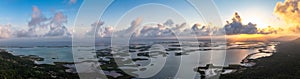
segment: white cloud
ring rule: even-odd
[[[60,12],[55,13],[53,17],[48,18],[42,14],[42,13],[37,6],[33,6],[32,10],[32,14],[31,19],[28,24],[28,30],[19,30],[15,32],[16,37],[53,37],[53,36],[57,37],[64,36],[69,37],[71,35],[70,33],[65,26],[65,25],[67,22],[67,16]]]
[[[43,36],[68,36],[72,35],[70,33],[65,26],[65,23],[67,23],[67,16],[65,15],[61,12],[57,12],[54,16],[55,17],[51,18],[50,25],[49,24],[50,30]]]
[[[286,22],[286,25],[287,23],[289,27],[288,27],[290,31],[296,32],[300,32],[300,12],[299,8],[300,10],[300,4],[299,6],[300,0],[286,0],[282,3],[283,2],[278,2],[276,5],[275,10],[274,8],[274,13]]]
[[[100,21],[97,21],[91,24],[91,29],[87,31],[86,35],[94,35],[102,37],[99,35],[99,31],[101,30],[101,26],[105,23],[103,22],[99,20]]]
[[[114,32],[114,28],[111,26],[107,26],[109,27],[106,27],[102,30],[99,32],[99,35],[102,37],[111,37],[112,33]]]
[[[11,29],[11,25],[0,25],[0,37],[1,39],[6,38],[10,38],[12,34],[10,33],[12,33]]]

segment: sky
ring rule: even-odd
[[[20,28],[26,28],[30,19],[32,12],[32,8],[33,6],[37,6],[45,16],[50,17],[56,12],[60,11],[67,15],[70,22],[68,22],[68,25],[72,23],[75,18],[77,12],[82,2],[82,1],[79,0],[75,2],[77,3],[72,4],[67,0],[1,0],[0,5],[0,9],[1,13],[0,14],[0,24],[10,24],[13,26],[11,27]]]
[[[46,16],[49,15],[53,14],[53,11],[62,11],[69,16],[68,18],[70,22],[68,24],[72,23],[74,19],[82,1],[80,0],[77,1],[76,4],[69,5],[69,4],[68,0],[31,0],[27,1],[21,0],[3,0],[0,4],[0,8],[1,12],[0,17],[0,24],[10,24],[21,27],[27,25],[26,22],[27,23],[31,15],[32,11],[32,6],[38,6]],[[187,1],[183,0],[170,0],[172,1],[164,0],[117,0],[111,4],[107,9],[102,19],[107,21],[107,25],[112,25],[116,22],[115,20],[119,18],[126,12],[139,5],[149,3],[156,3],[165,5],[170,6],[170,7],[175,9],[188,19],[191,23],[196,22],[201,22],[201,18],[198,14]],[[277,2],[279,1],[283,2],[283,0],[214,0],[215,3],[220,13],[223,20],[230,19],[231,19],[232,16],[234,12],[240,12],[241,15],[245,15],[250,14],[250,16],[256,15],[258,15],[253,12],[263,11],[258,13],[261,15],[261,16],[268,15],[268,17],[271,17],[273,13],[274,8]]]
[[[219,9],[222,19],[225,20],[231,19],[231,16],[232,18],[234,12],[238,12],[241,16],[242,18],[247,19],[244,21],[248,22],[251,21],[255,23],[264,22],[265,24],[265,26],[271,25],[272,26],[281,25],[279,24],[275,24],[273,23],[278,23],[277,18],[278,17],[274,15],[274,9],[276,5],[277,2],[284,2],[284,0],[214,0]]]
[[[254,20],[253,18],[261,18],[261,21],[265,22],[265,23],[274,24],[268,19],[274,20],[273,18],[277,19],[275,18],[277,17],[273,15],[275,4],[280,1],[282,2],[285,0],[213,0],[215,3],[215,5],[219,11],[221,19],[225,22],[224,23],[233,16],[234,12],[239,12],[242,17],[244,16],[245,17],[247,21]],[[199,14],[189,2],[184,0],[170,0],[172,1],[164,0],[121,0],[114,2],[106,9],[108,9],[104,14],[103,19],[108,21],[107,24],[113,24],[117,21],[114,21],[119,18],[128,11],[131,10],[139,5],[150,3],[155,3],[165,5],[170,7],[174,9],[187,19],[187,20],[189,24],[198,23],[204,23],[202,18]],[[260,21],[253,21],[256,22],[260,22]],[[121,6],[123,7],[118,7]],[[249,22],[244,22],[247,23]]]
[[[101,18],[98,18],[102,21],[104,21],[104,27],[111,26],[121,25],[119,29],[124,29],[129,27],[131,22],[142,15],[149,15],[143,18],[148,18],[154,13],[159,13],[163,16],[173,15],[172,12],[181,17],[161,17],[153,18],[162,23],[163,23],[169,19],[172,19],[177,25],[186,21],[188,27],[192,27],[196,23],[205,24],[202,17],[188,1],[182,0],[116,0],[109,5]],[[55,13],[60,12],[67,16],[67,20],[66,27],[71,29],[74,24],[78,10],[79,10],[81,5],[84,1],[82,0],[2,0],[0,4],[0,25],[10,24],[12,28],[16,30],[23,29],[28,29],[28,23],[31,19],[33,11],[32,10],[33,6],[37,7],[45,17],[53,17]],[[284,2],[284,0],[213,0],[220,14],[221,19],[225,25],[226,20],[230,20],[235,12],[238,12],[243,19],[243,23],[252,22],[258,24],[259,27],[274,26],[278,26],[282,24],[274,14],[274,8],[277,2]],[[92,22],[87,22],[79,26],[90,28]],[[156,6],[161,8],[153,8]]]

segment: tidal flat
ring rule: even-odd
[[[7,47],[5,48],[13,54],[20,56],[30,56],[36,59],[39,57],[43,58],[43,61],[37,61],[33,60],[37,65],[42,64],[47,64],[58,65],[66,67],[65,72],[73,74],[79,74],[80,78],[100,78],[104,77],[113,78],[134,78],[139,76],[152,75],[150,74],[145,74],[141,73],[151,70],[159,70],[157,74],[149,78],[171,78],[175,76],[180,67],[180,64],[184,64],[186,66],[183,66],[187,72],[195,74],[197,78],[201,78],[204,74],[208,79],[211,76],[216,76],[220,73],[227,75],[232,73],[237,72],[241,69],[251,67],[256,65],[256,63],[253,59],[258,59],[264,57],[272,56],[274,52],[276,52],[275,48],[278,42],[232,42],[228,43],[220,42],[200,41],[196,42],[192,41],[184,41],[180,42],[172,40],[157,40],[155,41],[143,41],[131,43],[128,45],[119,46],[99,45],[95,47],[89,46],[60,46],[48,48],[47,46],[34,46],[26,48],[22,48],[15,46],[11,47],[13,48]],[[221,64],[222,66],[217,66],[217,69],[213,69],[214,73],[213,74],[207,73],[202,74],[199,70],[194,70],[206,66],[210,64]],[[219,57],[226,57],[223,59],[217,58]],[[224,69],[220,70],[219,67]],[[194,60],[198,58],[198,61]],[[204,70],[206,72],[212,72],[208,71]]]
[[[255,60],[256,65],[252,67],[242,70],[236,73],[225,74],[220,76],[221,79],[299,79],[300,69],[300,61],[299,63],[300,57],[299,59],[300,53],[300,48],[299,50],[300,44],[300,39],[298,39],[288,42],[284,42],[280,43],[277,47],[276,46],[277,52],[272,55],[273,56],[263,58],[259,58]]]

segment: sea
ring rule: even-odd
[[[90,60],[96,61],[100,59],[97,57],[95,52],[98,50],[110,48],[120,48],[120,50],[127,50],[131,46],[154,46],[165,49],[163,51],[167,52],[167,56],[156,56],[148,59],[152,60],[140,61],[134,62],[140,64],[141,66],[154,65],[160,65],[155,69],[161,69],[155,74],[150,78],[159,78],[163,77],[168,78],[173,77],[179,73],[177,72],[185,72],[179,75],[189,75],[188,71],[189,72],[195,72],[194,69],[199,66],[204,66],[208,64],[213,64],[218,65],[227,66],[231,64],[240,64],[246,57],[254,59],[263,57],[267,57],[272,55],[272,53],[264,53],[267,52],[275,52],[278,42],[214,42],[206,40],[188,41],[190,40],[180,41],[172,39],[157,39],[155,40],[151,39],[135,40],[131,41],[126,45],[112,45],[111,41],[108,40],[104,41],[95,41],[94,46],[74,46],[74,45],[71,39],[65,40],[47,40],[31,39],[27,39],[21,40],[15,39],[13,40],[0,40],[0,49],[5,49],[14,55],[35,55],[44,58],[44,61],[34,61],[38,64],[54,64],[54,62],[75,62],[92,61]],[[130,57],[135,58],[146,58],[148,57],[137,56],[137,53],[143,52],[138,49],[130,53]],[[167,50],[167,49],[178,48],[181,50]],[[137,74],[146,76],[150,74],[138,74],[141,72],[136,72]],[[248,56],[251,55],[251,57]]]

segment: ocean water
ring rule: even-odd
[[[0,49],[5,49],[7,50],[14,55],[26,55],[24,56],[32,55],[36,55],[40,57],[44,58],[44,61],[36,61],[37,64],[55,64],[52,62],[74,62],[74,59],[78,59],[76,61],[78,62],[88,60],[97,60],[97,58],[95,58],[95,53],[90,53],[93,52],[95,49],[95,47],[89,46],[72,46],[72,42],[69,38],[69,40],[56,41],[58,40],[36,40],[26,39],[24,40],[0,40]],[[98,46],[99,50],[100,49],[106,46]],[[79,49],[81,50],[72,50],[73,48]],[[76,51],[76,53],[72,52],[75,51]]]
[[[249,42],[239,42],[227,43],[221,42],[213,43],[214,46],[210,46],[206,47],[206,46],[199,47],[199,43],[208,45],[211,44],[210,41],[198,41],[196,44],[195,41],[181,41],[179,44],[178,40],[143,40],[139,41],[134,41],[129,45],[144,45],[148,46],[155,45],[161,45],[165,49],[172,48],[176,48],[180,45],[181,50],[177,51],[165,51],[169,54],[165,56],[156,56],[145,61],[138,61],[134,64],[141,64],[141,66],[147,66],[152,65],[154,69],[159,69],[159,72],[150,78],[163,78],[161,77],[167,78],[174,77],[178,72],[185,72],[178,75],[180,79],[180,75],[185,76],[192,76],[196,74],[199,76],[199,74],[194,72],[194,68],[200,66],[204,66],[207,64],[220,64],[225,66],[232,64],[241,64],[241,61],[246,58],[250,54],[258,53],[251,58],[257,58],[261,57],[270,56],[269,54],[262,54],[257,52],[263,51],[261,50],[268,51],[276,51],[275,47],[277,43]],[[53,64],[53,62],[78,62],[90,60],[96,61],[100,59],[96,57],[95,51],[101,49],[110,48],[110,43],[95,42],[100,44],[96,44],[96,46],[72,46],[72,41],[33,41],[35,42],[29,41],[22,41],[14,42],[4,41],[0,41],[0,45],[1,49],[9,50],[12,54],[17,55],[36,55],[44,58],[44,61],[37,61],[36,64]],[[136,52],[130,53],[130,57],[135,58],[146,58],[148,57],[137,56],[137,53],[141,53],[137,50]],[[118,46],[115,48],[129,48],[126,45]],[[144,74],[139,71],[135,72],[132,72],[141,75],[150,75],[148,74]],[[176,52],[187,53],[185,54],[177,56]],[[165,59],[165,63],[158,62]],[[124,49],[120,49],[120,51],[129,51]],[[201,50],[203,49],[210,49],[208,50]],[[195,74],[189,74],[193,72]],[[126,69],[126,67],[123,68]]]

